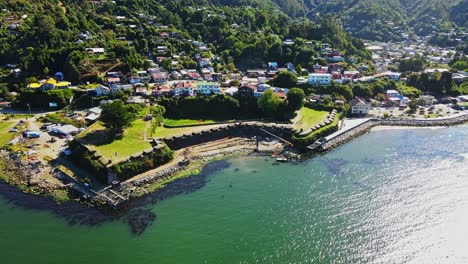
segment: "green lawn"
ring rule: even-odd
[[[137,120],[133,122],[131,127],[125,129],[122,139],[118,139],[106,144],[100,144],[99,139],[100,137],[106,139],[100,135],[105,129],[99,122],[96,123],[78,137],[84,139],[85,143],[92,146],[105,157],[114,161],[124,159],[134,154],[145,150],[151,148],[151,143],[144,141],[144,135],[146,126],[146,122],[142,120]],[[114,156],[117,151],[117,157]]]
[[[190,127],[170,128],[166,128],[161,126],[157,128],[155,133],[152,137],[161,138],[165,138],[178,135],[187,134],[211,128],[213,126],[202,126]]]
[[[89,84],[82,86],[82,88],[87,90],[92,89],[94,89],[100,86],[100,84],[96,83],[91,83],[93,84]]]
[[[191,119],[165,119],[164,121],[165,125],[173,127],[179,126],[194,125],[198,125],[211,124],[217,121],[212,120],[203,120],[203,122],[199,122],[199,120]]]
[[[13,128],[16,123],[16,120],[12,120],[4,121],[6,120],[1,120],[0,123],[0,147],[2,147],[12,140],[15,134],[8,131],[12,128]]]
[[[320,111],[312,109],[305,107],[303,107],[299,112],[297,118],[296,116],[296,121],[294,124],[294,128],[298,130],[303,129],[305,130],[310,128],[320,123],[325,120],[329,112],[325,111]]]
[[[13,133],[8,131],[11,129],[15,126],[18,121],[24,118],[31,117],[31,115],[15,115],[8,120],[4,120],[6,115],[0,114],[0,147],[2,147],[11,141],[18,133]]]
[[[94,148],[105,157],[114,161],[122,160],[134,154],[145,150],[151,148],[151,144],[144,140],[144,135],[146,126],[146,122],[140,119],[133,122],[131,127],[125,129],[122,139],[113,140],[111,143],[105,143],[106,138],[105,131],[105,127],[99,122],[97,122],[91,126],[77,137],[86,144]],[[178,135],[186,134],[212,128],[211,127],[216,125],[210,126],[183,127],[179,128],[166,128],[161,126],[157,128],[154,135],[150,135],[150,127],[148,128],[147,137],[149,140],[153,137],[158,138],[163,138]],[[115,157],[115,152],[117,152],[117,157]]]

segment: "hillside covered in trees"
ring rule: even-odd
[[[316,48],[322,42],[330,43],[344,55],[370,60],[370,52],[365,50],[363,42],[350,36],[335,19],[327,15],[317,24],[305,19],[297,21],[293,20],[283,12],[272,12],[267,8],[256,8],[216,5],[207,4],[204,0],[180,1],[168,0],[97,1],[50,0],[10,0],[0,2],[0,20],[2,24],[0,31],[0,61],[6,64],[16,64],[28,75],[39,76],[49,75],[61,70],[73,84],[84,80],[98,81],[102,72],[114,65],[118,65],[129,70],[149,67],[147,59],[155,60],[156,56],[181,56],[180,63],[182,68],[195,68],[197,64],[193,55],[200,52],[210,57],[219,56],[219,62],[215,67],[217,71],[247,67],[258,67],[269,61],[276,61],[281,65],[287,62],[305,65],[312,63],[318,52]],[[89,47],[105,49],[106,55],[89,55]],[[293,46],[287,46],[283,43],[285,39],[293,39],[297,43]],[[170,33],[171,37],[162,36]],[[162,54],[160,47],[165,47]],[[199,49],[203,43],[204,50]]]
[[[334,14],[341,18],[346,28],[356,36],[372,40],[395,40],[401,38],[401,33],[408,34],[426,35],[434,31],[447,31],[452,28],[457,26],[466,28],[468,19],[468,1],[464,0],[388,0],[384,1],[368,0],[270,0],[263,1],[253,0],[217,0],[218,3],[234,5],[247,5],[271,7],[282,10],[293,17],[298,17],[305,16],[315,21],[319,21],[324,14]]]

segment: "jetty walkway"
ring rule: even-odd
[[[348,141],[369,131],[372,127],[379,126],[397,126],[420,127],[443,126],[449,126],[462,124],[468,122],[468,113],[463,113],[458,115],[444,118],[422,119],[379,119],[373,118],[347,119],[343,120],[339,130],[336,132],[328,136],[317,141],[308,147],[309,150],[320,151],[325,151],[347,142]]]

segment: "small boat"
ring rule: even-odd
[[[287,158],[283,157],[280,157],[276,158],[276,161],[279,162],[286,162],[289,160]]]
[[[272,153],[271,157],[274,158],[278,155],[276,153]]]

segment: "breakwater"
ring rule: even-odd
[[[425,127],[448,126],[459,125],[468,122],[468,114],[464,114],[459,116],[447,118],[429,119],[371,119],[346,131],[339,133],[334,137],[323,143],[319,149],[319,151],[324,151],[329,150],[335,147],[345,143],[369,131],[372,127],[379,126],[396,126],[419,127]]]

